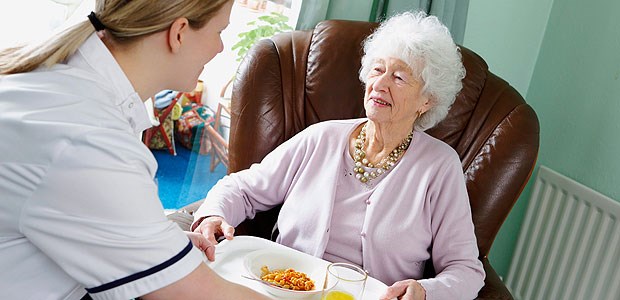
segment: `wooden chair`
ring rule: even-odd
[[[229,166],[228,149],[228,142],[223,136],[223,130],[226,126],[222,125],[223,111],[230,115],[230,110],[226,106],[219,102],[213,126],[206,124],[203,134],[206,136],[207,143],[209,147],[208,153],[211,155],[210,172],[213,172],[219,163],[222,163],[228,170]]]
[[[150,148],[152,139],[156,132],[160,133],[171,155],[176,155],[176,150],[174,142],[174,124],[172,130],[172,134],[170,137],[166,134],[165,121],[171,113],[175,105],[181,97],[183,93],[179,92],[171,102],[170,104],[163,109],[159,110],[154,108],[154,114],[155,118],[159,121],[159,125],[154,126],[144,131],[143,141],[146,146]]]

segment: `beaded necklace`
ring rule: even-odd
[[[366,129],[367,123],[365,123],[355,141],[354,160],[354,166],[353,170],[357,179],[366,184],[371,180],[376,178],[392,168],[408,148],[413,137],[414,131],[412,130],[406,138],[393,150],[376,165],[372,164],[366,157],[366,153],[364,149],[366,141]],[[368,172],[365,168],[377,168],[377,170]]]

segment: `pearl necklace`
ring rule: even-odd
[[[357,179],[366,184],[371,180],[376,178],[392,168],[408,148],[413,137],[414,131],[412,130],[406,138],[401,143],[401,144],[394,149],[375,166],[375,165],[368,161],[364,148],[366,141],[366,129],[367,123],[365,123],[355,141],[354,162],[354,166],[353,170]],[[365,168],[377,168],[377,170],[368,172]]]

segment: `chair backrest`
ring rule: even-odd
[[[361,61],[361,46],[364,39],[378,24],[366,22],[329,20],[321,22],[313,31],[296,31],[277,35],[270,40],[263,40],[252,49],[238,70],[232,96],[230,150],[230,172],[241,170],[260,160],[275,147],[310,125],[324,120],[363,117],[363,86],[358,77]],[[472,207],[473,220],[481,257],[486,256],[498,231],[531,175],[537,156],[539,144],[539,124],[535,113],[514,88],[490,71],[482,58],[466,48],[461,47],[463,59],[467,74],[463,81],[464,86],[445,120],[426,132],[454,147],[460,156]],[[251,226],[241,226],[241,230],[248,230],[250,234],[268,237],[276,217],[277,210],[259,216],[250,222]]]

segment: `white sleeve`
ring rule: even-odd
[[[133,137],[103,130],[78,141],[70,141],[62,152],[52,153],[55,161],[43,177],[38,189],[27,202],[22,213],[21,231],[30,241],[63,269],[66,273],[84,286],[94,299],[128,299],[140,296],[168,285],[184,277],[197,268],[202,261],[202,256],[179,227],[165,217],[152,176],[155,166],[151,153]]]

